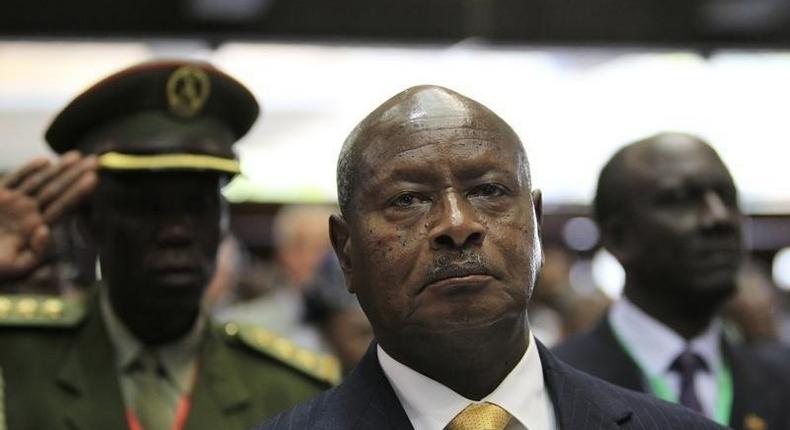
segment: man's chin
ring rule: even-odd
[[[146,294],[149,298],[147,302],[158,308],[193,308],[195,303],[200,303],[207,283],[202,277],[196,276],[168,276],[166,277],[154,277],[147,283]]]
[[[441,335],[457,335],[461,333],[471,336],[478,334],[486,336],[500,334],[504,325],[510,326],[518,316],[509,311],[500,311],[498,312],[476,313],[468,313],[461,315],[446,315],[440,318],[438,317],[434,319],[428,318],[424,319],[424,324],[419,324],[417,329],[426,334],[434,336]]]
[[[703,310],[711,308],[717,308],[734,295],[736,288],[734,280],[727,277],[718,279],[708,278],[698,280],[687,288],[683,302],[687,303],[691,307],[699,308]]]
[[[179,272],[172,272],[160,273],[153,276],[152,279],[153,284],[164,289],[202,289],[207,282],[202,274],[194,271],[181,271]]]

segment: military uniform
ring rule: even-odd
[[[44,296],[0,296],[0,364],[4,404],[0,406],[0,429],[5,421],[8,429],[128,429],[127,414],[113,358],[115,353],[99,311],[98,300],[94,298],[85,303]],[[337,380],[338,368],[334,358],[318,356],[264,330],[232,324],[218,325],[209,320],[203,332],[198,355],[199,371],[191,396],[191,405],[184,429],[246,429],[259,421],[312,397]]]
[[[179,291],[191,318],[197,312],[202,290],[198,281],[170,289],[171,296],[162,295],[161,279],[133,277],[156,270],[144,262],[177,254],[181,257],[206,256],[220,232],[218,180],[240,172],[231,146],[247,132],[258,116],[258,106],[252,94],[239,82],[206,63],[156,62],[131,67],[103,80],[75,98],[55,119],[45,135],[49,144],[58,154],[75,149],[97,156],[102,175],[95,197],[105,179],[107,188],[87,208],[122,206],[126,212],[87,219],[109,232],[117,231],[121,215],[128,235],[119,240],[105,240],[99,245],[102,262],[108,262],[104,282],[85,302],[44,296],[0,296],[0,430],[73,429],[245,429],[330,387],[340,374],[336,360],[310,353],[269,332],[234,324],[218,325],[207,317],[197,317],[187,332],[171,333],[168,338],[146,344],[130,333],[129,317],[157,322],[152,329],[161,331],[168,315],[185,316],[183,309],[173,309],[172,291]],[[123,200],[127,189],[135,190],[142,182],[117,184],[116,179],[130,171],[149,187],[134,204],[152,208],[164,203],[165,211],[139,213]],[[159,253],[158,222],[189,232],[176,237],[178,243]],[[151,185],[173,181],[190,186],[195,182],[192,194],[169,195]],[[136,246],[153,246],[152,257],[121,258],[105,249],[144,251],[129,244],[133,238]],[[203,193],[213,193],[208,203],[199,201]],[[122,308],[127,313],[123,320],[113,313]],[[205,232],[202,243],[190,242]],[[134,301],[139,297],[149,298],[147,302]],[[205,212],[204,218],[188,218]],[[179,250],[188,245],[190,254]],[[170,265],[185,261],[170,259]],[[158,212],[160,219],[149,218]]]

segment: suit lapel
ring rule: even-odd
[[[339,400],[347,407],[354,419],[354,429],[389,429],[400,430],[413,428],[405,412],[379,364],[376,351],[376,343],[371,343],[370,347],[356,369],[346,379],[338,391]]]
[[[613,398],[602,396],[588,383],[575,376],[575,370],[557,360],[553,356],[542,344],[538,343],[538,347],[544,374],[545,383],[553,404],[559,430],[594,429],[620,429],[620,424],[629,420],[632,415],[631,409],[621,402]]]
[[[61,405],[59,409],[64,415],[64,419],[71,428],[78,429],[106,428],[119,429],[127,428],[124,408],[113,360],[114,354],[99,316],[98,307],[94,301],[89,315],[72,344],[67,347],[63,357],[63,364],[56,377],[56,383],[60,389],[59,398]]]
[[[606,315],[593,331],[593,336],[599,340],[601,351],[605,351],[606,357],[600,364],[600,372],[594,374],[607,381],[619,386],[636,391],[647,392],[645,377],[634,360],[628,355],[617,339]]]
[[[248,416],[252,413],[252,397],[233,365],[230,355],[209,323],[205,335],[205,340],[200,358],[197,382],[193,390],[190,412],[185,426],[186,430],[201,428],[241,428],[261,417]]]

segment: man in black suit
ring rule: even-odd
[[[543,259],[540,240],[541,193],[531,188],[527,157],[517,135],[502,119],[479,103],[442,87],[422,86],[408,89],[382,104],[357,126],[345,143],[338,161],[338,193],[342,215],[330,218],[330,235],[350,292],[356,294],[374,329],[375,340],[358,366],[341,385],[261,426],[265,429],[542,429],[714,429],[720,427],[686,410],[652,398],[618,388],[581,373],[556,360],[530,335],[525,311]]]
[[[615,303],[593,330],[572,338],[554,351],[561,359],[586,372],[623,387],[651,393],[666,400],[680,403],[732,428],[748,430],[788,429],[787,386],[782,380],[783,371],[757,352],[723,341],[720,321],[716,317],[721,306],[734,292],[736,275],[743,252],[740,211],[733,179],[715,151],[698,137],[678,133],[663,133],[631,144],[618,151],[601,171],[595,201],[595,215],[600,227],[603,244],[623,265],[626,275],[624,297]]]

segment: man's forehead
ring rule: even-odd
[[[385,154],[399,153],[406,150],[416,149],[426,145],[472,139],[495,142],[518,143],[518,138],[509,126],[495,114],[483,106],[471,100],[445,89],[432,89],[419,92],[411,96],[403,95],[404,99],[399,102],[389,101],[364,121],[360,135],[360,140],[367,142],[366,149],[374,148],[367,153]]]
[[[436,86],[418,86],[406,90],[388,100],[367,117],[372,122],[378,121],[387,122],[391,121],[398,122],[406,120],[413,120],[433,116],[454,115],[479,110],[482,106],[478,103],[451,90]]]
[[[731,180],[727,169],[712,147],[699,139],[685,138],[667,139],[641,143],[636,145],[627,152],[625,159],[625,171],[627,177],[662,183],[699,179],[724,178]]]
[[[379,132],[419,130],[427,127],[456,126],[474,126],[483,127],[487,124],[491,127],[498,122],[503,122],[498,116],[481,104],[460,94],[446,88],[435,86],[419,86],[405,90],[385,102],[370,114],[360,123],[360,128]]]

